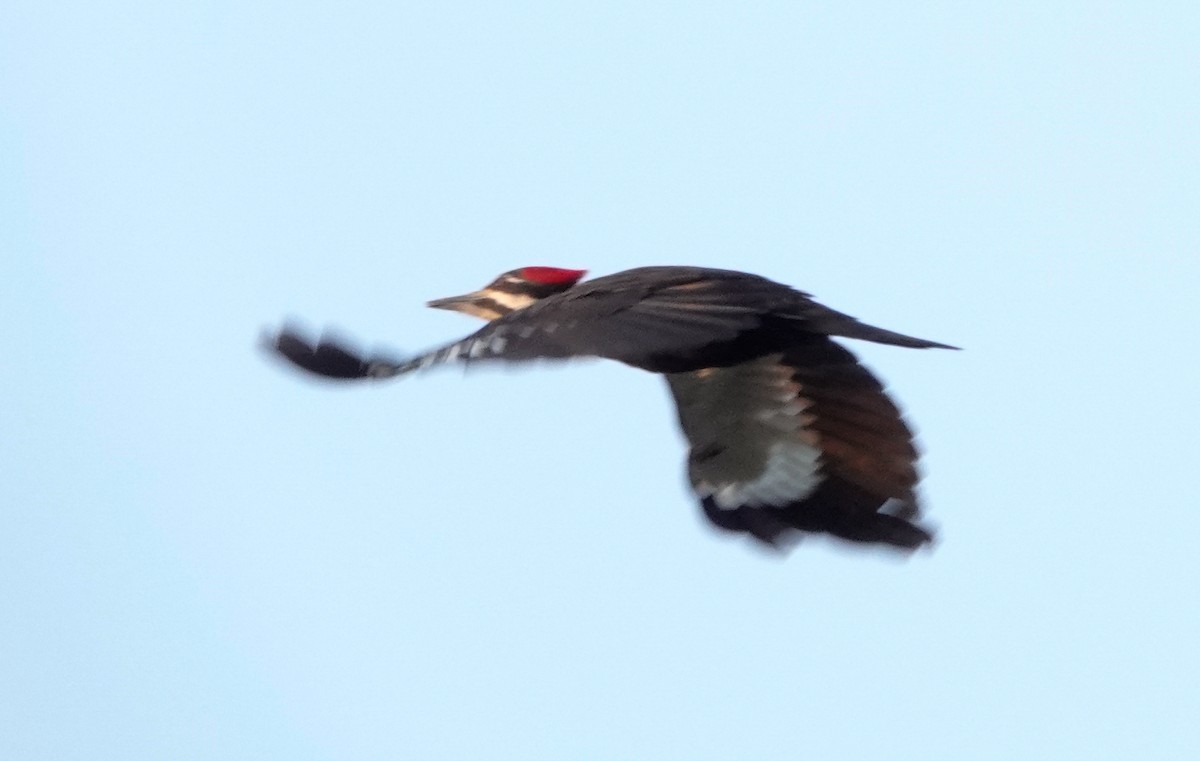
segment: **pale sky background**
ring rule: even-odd
[[[1200,256],[1200,7],[1193,2],[808,3],[7,2],[0,9],[0,300],[4,329],[0,416],[0,759],[433,759],[1191,759],[1200,757],[1200,509],[1197,504]],[[684,484],[682,443],[661,380],[612,363],[444,372],[379,387],[334,387],[305,380],[256,351],[257,332],[290,316],[408,352],[473,331],[470,319],[423,308],[425,300],[476,288],[503,270],[531,263],[588,268],[597,275],[646,264],[695,264],[751,270],[815,293],[824,303],[889,328],[966,347],[960,354],[853,345],[890,384],[926,447],[923,494],[941,542],[910,560],[809,540],[783,560],[707,529]]]

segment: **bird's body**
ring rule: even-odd
[[[914,549],[931,540],[931,533],[914,522],[920,508],[913,490],[918,480],[912,434],[879,382],[831,335],[915,348],[954,348],[874,327],[814,302],[807,294],[759,276],[726,270],[687,267],[644,267],[578,283],[583,271],[529,266],[503,274],[484,289],[464,296],[432,301],[430,305],[489,319],[486,327],[450,345],[401,361],[357,356],[331,340],[310,344],[288,329],[273,338],[270,345],[295,365],[322,376],[338,378],[387,378],[450,362],[483,362],[602,357],[664,375],[676,403],[681,427],[689,442],[688,471],[692,488],[711,523],[723,529],[742,532],[775,546],[798,531],[831,534],[848,540]]]

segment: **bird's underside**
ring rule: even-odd
[[[334,379],[389,378],[447,363],[506,362],[591,356],[608,358],[664,375],[676,403],[681,427],[689,443],[688,476],[706,517],[718,528],[747,534],[772,547],[785,547],[804,533],[823,533],[851,541],[913,550],[933,540],[930,530],[918,524],[916,452],[912,434],[879,381],[830,335],[836,335],[914,348],[951,347],[870,326],[817,304],[805,294],[757,276],[701,268],[661,267],[629,271],[575,285],[579,271],[535,267],[506,273],[482,291],[430,304],[491,319],[483,329],[453,344],[406,359],[361,355],[333,338],[311,342],[289,327],[267,338],[269,348],[298,367],[316,375]]]

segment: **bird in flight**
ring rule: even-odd
[[[728,270],[678,266],[641,267],[581,282],[584,270],[531,266],[506,272],[477,292],[430,301],[427,305],[487,319],[488,325],[463,339],[406,359],[360,355],[331,337],[311,342],[289,326],[265,338],[267,348],[309,374],[342,380],[395,378],[439,365],[601,357],[664,376],[675,401],[679,422],[689,445],[687,468],[690,485],[708,520],[719,529],[745,534],[770,547],[785,548],[805,533],[825,534],[852,542],[912,551],[933,541],[932,529],[919,523],[917,454],[911,431],[879,380],[833,337],[850,338],[910,348],[957,348],[875,327],[816,303],[808,294],[760,276]]]

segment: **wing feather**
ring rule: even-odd
[[[710,519],[721,528],[745,531],[773,545],[788,531],[824,531],[857,541],[884,542],[910,549],[929,540],[929,533],[906,520],[920,512],[914,491],[918,478],[916,463],[918,455],[910,429],[880,383],[849,351],[823,336],[811,336],[789,349],[737,367],[707,369],[667,376],[691,450],[689,469],[692,484]]]

